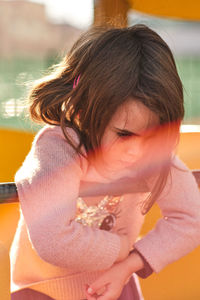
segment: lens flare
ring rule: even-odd
[[[174,122],[158,126],[141,133],[141,139],[143,139],[143,152],[141,157],[136,161],[130,161],[129,165],[118,164],[114,171],[109,173],[112,168],[108,165],[114,166],[115,162],[121,158],[117,155],[123,155],[124,145],[125,141],[117,140],[114,145],[110,145],[106,145],[106,149],[97,149],[91,159],[88,155],[88,159],[90,163],[90,176],[84,178],[80,185],[80,197],[108,195],[121,195],[129,193],[148,192],[150,188],[148,182],[151,182],[151,179],[158,178],[163,171],[168,169],[176,149],[179,134],[180,122]],[[115,153],[113,153],[113,160],[110,156],[110,161],[106,161],[102,160],[103,155],[106,155],[106,152],[109,148],[113,150],[116,149]],[[94,182],[94,178],[98,178],[98,180]],[[98,173],[99,177],[95,175]],[[153,179],[152,182],[156,183]]]

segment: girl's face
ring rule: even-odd
[[[101,153],[97,162],[97,168],[100,172],[108,175],[112,174],[122,174],[124,171],[137,165],[136,163],[140,162],[149,151],[149,147],[154,139],[156,128],[159,124],[159,117],[153,112],[138,100],[129,99],[117,109],[106,129],[101,142]]]

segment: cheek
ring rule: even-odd
[[[124,144],[120,142],[118,138],[112,136],[111,138],[103,141],[102,148],[103,159],[107,165],[108,164],[111,165],[111,164],[116,162],[120,160],[121,157],[125,150],[124,148]]]
[[[136,160],[140,158],[143,154],[145,146],[144,144],[144,140],[140,137],[139,138],[135,137],[131,140],[125,141],[123,145],[122,146],[122,155],[127,156],[127,158],[131,158],[129,159]]]
[[[127,163],[131,163],[139,159],[141,156],[143,152],[143,142],[139,139],[135,138],[133,139],[118,139],[116,140],[111,144],[104,148],[104,157],[108,163],[115,162]]]

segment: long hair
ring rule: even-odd
[[[81,36],[52,74],[37,82],[30,92],[29,97],[29,109],[31,117],[34,121],[57,125],[60,125],[66,139],[78,153],[83,154],[80,149],[83,144],[87,152],[92,151],[100,147],[102,137],[107,126],[117,108],[129,98],[134,98],[140,101],[159,116],[160,124],[169,124],[168,128],[170,133],[171,123],[176,124],[173,128],[174,142],[171,148],[171,152],[179,135],[179,127],[184,115],[182,83],[178,75],[174,59],[170,49],[163,39],[154,31],[141,23],[128,28],[92,28]],[[144,213],[148,211],[158,196],[165,184],[170,168],[168,167],[162,172],[148,200],[145,204]],[[78,134],[80,141],[79,145],[74,145],[67,133],[66,127],[72,127]],[[78,84],[73,87],[78,78]]]

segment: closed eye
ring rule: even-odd
[[[130,137],[139,136],[138,134],[131,132],[127,130],[119,130],[119,128],[116,132],[117,136],[121,137],[122,138],[126,138]]]
[[[129,137],[135,135],[133,133],[121,132],[117,132],[117,135],[120,137]]]

